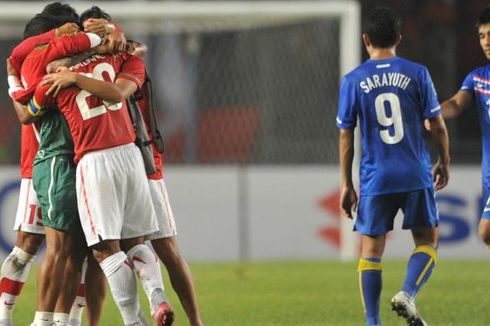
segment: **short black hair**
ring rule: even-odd
[[[490,6],[487,6],[481,11],[477,21],[476,26],[478,28],[482,25],[489,24],[490,22]]]
[[[91,18],[99,19],[102,18],[108,21],[112,21],[112,17],[106,12],[101,9],[97,6],[92,6],[92,7],[86,10],[81,14],[80,18],[80,22],[82,25],[84,21]]]
[[[377,7],[369,13],[365,19],[363,26],[363,33],[367,34],[372,44],[376,48],[389,48],[395,45],[399,39],[401,31],[401,23],[399,17],[390,9],[386,7]]]
[[[56,28],[57,24],[56,20],[49,16],[41,14],[36,14],[26,25],[24,31],[24,39],[47,32],[52,29]]]
[[[58,2],[54,2],[45,6],[41,14],[51,17],[56,21],[57,27],[61,26],[66,23],[70,22],[74,22],[79,24],[80,18],[78,14],[74,8],[69,5],[65,3]]]

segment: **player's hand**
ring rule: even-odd
[[[439,160],[435,165],[433,169],[433,173],[434,189],[437,191],[442,189],[447,186],[449,179],[449,163],[443,163]]]
[[[71,71],[65,67],[60,67],[56,73],[50,74],[44,76],[42,82],[41,80],[41,85],[51,84],[50,88],[46,91],[46,95],[54,97],[58,95],[59,91],[65,88],[75,84],[76,82],[77,73]]]
[[[424,126],[426,130],[430,132],[431,128],[431,125],[429,119],[425,119],[424,122]]]
[[[103,37],[114,30],[114,25],[109,23],[106,19],[101,18],[97,19],[95,18],[91,18],[86,20],[83,22],[84,32],[89,32],[97,34],[101,37]]]
[[[59,37],[66,34],[73,34],[79,32],[80,30],[79,26],[77,24],[72,22],[69,22],[55,29],[55,36],[58,37]]]
[[[358,202],[358,198],[356,192],[352,186],[348,187],[343,187],[341,191],[340,202],[341,210],[343,215],[348,218],[351,219],[353,218],[353,214],[357,209]]]
[[[107,46],[109,53],[117,53],[125,50],[127,42],[124,33],[116,31],[113,31],[106,36],[103,41],[103,44]]]

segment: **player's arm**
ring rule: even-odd
[[[339,156],[341,172],[341,208],[345,216],[352,219],[352,214],[357,208],[357,195],[354,189],[352,178],[352,167],[354,155],[354,129],[340,129],[339,134]]]
[[[102,39],[99,35],[92,33],[79,32],[75,34],[66,34],[60,37],[56,38],[49,42],[47,47],[40,52],[39,60],[42,64],[42,68],[45,69],[46,65],[53,61],[66,57],[68,57],[79,53],[84,52],[101,44]]]
[[[45,33],[37,35],[27,38],[17,45],[12,51],[10,58],[12,64],[18,73],[19,72],[23,62],[26,57],[32,50],[41,45],[45,44],[49,42],[56,37],[59,37],[66,34],[72,34],[78,32],[79,28],[77,24],[69,22],[55,29],[49,31]]]
[[[98,97],[107,102],[116,103],[124,101],[128,97],[137,90],[138,86],[134,83],[120,78],[115,81],[115,83],[103,81],[88,77],[80,73],[73,72],[66,68],[56,73],[46,75],[41,83],[43,86],[49,85],[49,89],[45,92],[49,96],[56,97],[61,89],[71,86],[76,86]]]
[[[128,41],[126,45],[125,51],[130,54],[133,55],[140,57],[144,57],[146,54],[148,49],[146,45],[145,44],[134,41]]]
[[[430,129],[430,134],[433,141],[435,143],[438,154],[438,160],[435,165],[433,169],[434,186],[435,190],[439,190],[443,188],[447,185],[449,178],[450,157],[449,150],[449,142],[447,129],[442,115],[438,115],[429,119]]]
[[[36,121],[39,118],[36,116],[34,116],[29,113],[27,106],[15,101],[12,101],[13,103],[14,108],[19,120],[22,124],[30,124]]]
[[[464,90],[460,90],[453,96],[442,103],[441,104],[442,115],[444,119],[453,118],[459,115],[464,109],[468,108],[471,104],[473,99],[470,93]]]
[[[9,94],[12,92],[23,89],[18,76],[17,72],[11,63],[11,58],[6,60],[6,64],[8,77],[9,90]],[[26,106],[14,100],[13,99],[12,103],[19,120],[21,123],[26,124],[32,123],[35,119],[30,115]]]

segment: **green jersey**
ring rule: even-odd
[[[37,124],[39,131],[39,148],[34,161],[34,165],[38,164],[38,163],[50,158],[63,155],[74,156],[74,146],[72,137],[68,126],[62,114],[57,110],[49,110],[40,120]]]

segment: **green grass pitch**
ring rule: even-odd
[[[232,264],[191,264],[198,293],[198,298],[205,324],[210,326],[269,325],[363,325],[364,321],[357,283],[356,262],[343,263],[333,262],[295,262]],[[429,325],[469,325],[473,326],[490,324],[490,310],[488,306],[490,299],[490,261],[440,260],[431,279],[418,296],[417,306]],[[392,295],[398,291],[403,281],[406,263],[401,261],[384,261],[383,266],[383,279],[384,285],[381,301],[381,316],[384,325],[405,325],[402,319],[396,316],[390,309],[389,301]],[[35,278],[36,268],[34,268],[18,302],[14,315],[15,325],[29,325],[32,320],[35,309]],[[101,325],[123,325],[109,292],[105,304]],[[168,292],[176,313],[176,321],[173,325],[188,325],[185,315],[165,275],[165,281]],[[147,309],[146,299],[140,295],[144,308]]]

